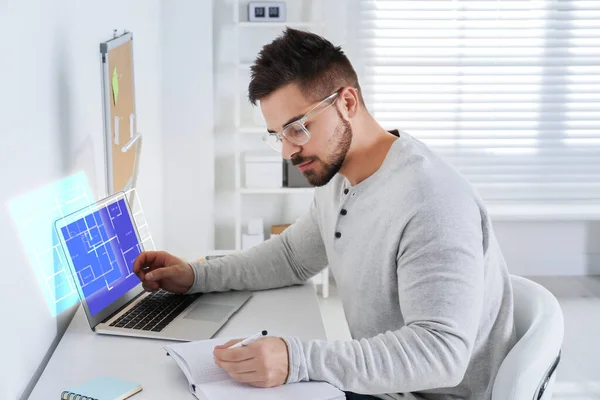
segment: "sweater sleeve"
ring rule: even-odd
[[[209,261],[190,263],[195,274],[194,284],[188,293],[236,290],[261,290],[287,286],[303,283],[327,266],[327,258],[316,217],[316,203],[314,199],[310,210],[281,234],[270,239],[248,250]]]
[[[471,356],[482,311],[484,266],[481,218],[478,207],[469,197],[460,195],[448,198],[434,196],[423,201],[402,229],[397,256],[398,299],[405,324],[399,330],[383,332],[374,337],[348,341],[301,341],[293,337],[284,337],[289,349],[290,372],[288,383],[310,380],[327,381],[343,390],[366,394],[401,393],[456,386],[462,381]]]

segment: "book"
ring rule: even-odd
[[[226,343],[230,339],[213,339],[207,340],[173,344],[164,347],[167,353],[177,364],[187,379],[191,393],[200,400],[224,400],[233,399],[256,400],[284,399],[289,400],[330,400],[345,399],[345,394],[341,391],[328,383],[312,381],[283,385],[271,388],[260,388],[235,381],[227,372],[215,364],[213,356],[213,350],[215,346]]]
[[[74,399],[81,400],[124,400],[143,390],[141,384],[123,380],[114,377],[100,376],[73,387],[62,392],[61,396],[61,400],[70,400]]]

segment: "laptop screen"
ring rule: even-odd
[[[142,250],[136,234],[134,225],[123,197],[120,199],[94,211],[61,228],[61,233],[64,238],[79,284],[87,302],[91,316],[95,315],[141,282],[133,272],[133,263]]]

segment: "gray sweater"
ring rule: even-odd
[[[303,283],[328,265],[335,279],[353,340],[347,341],[300,340],[294,337],[283,338],[288,345],[290,367],[288,383],[310,380],[327,381],[345,391],[376,395],[383,399],[489,399],[497,369],[514,343],[512,290],[506,266],[484,205],[467,181],[417,140],[403,132],[393,144],[379,171],[353,187],[338,173],[327,186],[317,188],[309,211],[279,236],[249,250],[212,261],[193,264],[195,279],[192,291],[259,290]]]

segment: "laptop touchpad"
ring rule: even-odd
[[[191,319],[201,321],[221,322],[225,318],[228,316],[235,307],[223,305],[199,302],[185,315],[184,319]]]

